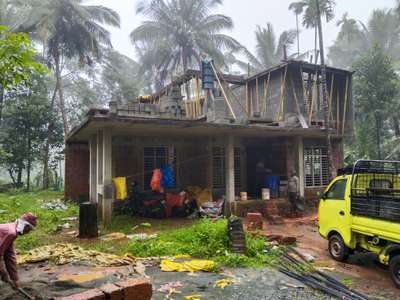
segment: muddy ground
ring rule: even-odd
[[[319,236],[317,225],[315,221],[316,216],[307,216],[309,217],[285,219],[285,225],[265,225],[264,233],[268,234],[289,235],[297,238],[297,247],[301,252],[310,254],[316,258],[315,265],[321,267],[323,271],[328,272],[344,280],[354,288],[363,292],[374,299],[396,300],[400,300],[400,290],[395,287],[391,279],[387,268],[379,264],[375,255],[367,254],[359,254],[351,255],[347,263],[342,263],[335,261],[329,256],[328,247],[328,242]]]
[[[300,283],[270,269],[225,269],[218,273],[209,273],[201,272],[192,274],[173,272],[162,272],[156,262],[151,262],[146,268],[146,274],[153,284],[154,300],[169,299],[182,299],[188,295],[200,295],[202,299],[288,299],[330,299],[305,287]],[[372,255],[355,255],[351,257],[349,263],[343,264],[332,260],[329,256],[327,249],[327,242],[319,236],[314,220],[314,216],[295,219],[285,219],[285,225],[271,225],[265,224],[264,234],[277,234],[295,236],[298,242],[297,247],[304,253],[314,255],[316,265],[324,271],[349,284],[354,288],[362,291],[373,299],[400,300],[400,291],[396,289],[391,281],[387,270],[376,263]],[[29,293],[47,299],[73,294],[90,288],[97,287],[106,282],[115,282],[130,278],[139,277],[131,267],[100,268],[78,265],[55,266],[47,262],[43,263],[20,266],[19,271],[21,279],[21,286]],[[14,300],[24,299],[8,286],[0,282],[0,299]],[[158,291],[162,285],[172,282],[180,282],[183,287],[177,288],[177,292],[169,296],[165,293]],[[227,278],[232,279],[234,283],[222,289],[215,285],[216,281]]]

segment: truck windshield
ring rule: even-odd
[[[378,161],[362,160],[355,163],[353,170],[351,188],[351,211],[353,215],[360,215],[396,221],[400,221],[400,162]]]

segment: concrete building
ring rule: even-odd
[[[83,122],[69,133],[66,143],[65,160],[65,198],[76,200],[86,196],[92,201],[100,204],[104,220],[110,220],[113,198],[112,177],[122,176],[137,181],[144,190],[149,188],[153,168],[167,164],[172,166],[176,180],[176,191],[182,190],[189,186],[210,187],[215,196],[225,195],[228,201],[233,202],[241,191],[246,191],[251,199],[260,197],[260,183],[266,175],[279,177],[281,184],[277,197],[285,197],[285,183],[292,170],[296,170],[300,178],[301,196],[311,198],[328,183],[330,173],[325,136],[325,125],[329,126],[332,139],[332,173],[343,165],[343,138],[352,135],[352,73],[343,70],[327,67],[327,83],[330,123],[324,124],[322,99],[320,83],[320,66],[298,61],[288,61],[248,78],[223,74],[214,69],[216,75],[213,89],[205,90],[201,89],[200,71],[189,71],[153,95],[137,99],[127,104],[110,103],[108,109],[91,109]]]

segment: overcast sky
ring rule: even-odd
[[[235,26],[230,34],[251,51],[255,49],[255,33],[256,25],[264,26],[268,22],[272,23],[277,34],[284,30],[296,28],[295,16],[288,9],[289,4],[295,0],[225,0],[224,5],[219,8],[218,13],[222,13],[232,18]],[[122,21],[122,25],[120,29],[111,29],[113,45],[116,50],[132,58],[135,58],[134,49],[129,40],[129,33],[144,20],[142,17],[135,14],[137,0],[92,0],[87,2],[91,4],[99,4],[107,6],[115,10],[120,14]],[[335,22],[340,19],[345,12],[348,12],[350,17],[366,22],[373,9],[380,8],[391,8],[394,4],[394,0],[336,0],[335,19],[328,24],[324,23],[323,27],[325,46],[331,45],[337,34],[338,28]],[[301,52],[312,49],[314,44],[314,35],[312,30],[301,29],[300,42]]]

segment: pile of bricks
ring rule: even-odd
[[[246,219],[247,229],[248,230],[250,231],[261,230],[263,229],[263,221],[262,214],[260,213],[247,213]]]
[[[150,300],[152,297],[152,287],[151,283],[147,280],[143,279],[133,279],[125,281],[116,283],[110,283],[106,284],[99,288],[93,289],[80,293],[65,297],[57,298],[57,300]]]
[[[270,224],[275,225],[280,225],[284,223],[283,219],[280,214],[280,210],[279,209],[276,201],[266,201],[264,205],[264,216],[266,217]]]

